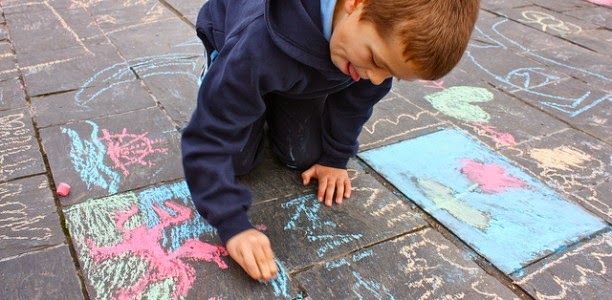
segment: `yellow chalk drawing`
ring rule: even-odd
[[[560,146],[552,149],[538,148],[530,149],[526,151],[526,156],[534,161],[540,170],[539,175],[562,191],[575,197],[589,209],[612,219],[612,210],[609,204],[605,202],[595,189],[593,183],[602,180],[606,175],[606,163],[588,154],[584,151],[570,146]],[[524,155],[521,151],[520,157]]]
[[[473,185],[467,192],[455,194],[453,190],[443,184],[430,180],[417,178],[416,182],[418,186],[423,192],[427,198],[431,200],[438,208],[446,211],[458,220],[484,231],[488,229],[490,220],[490,216],[486,213],[478,210],[462,202],[461,203],[461,198],[470,192],[474,191],[478,186],[477,184]]]
[[[546,170],[551,169],[555,169],[565,171],[572,171],[576,169],[585,169],[584,163],[592,160],[591,156],[581,150],[565,146],[561,146],[553,149],[531,149],[528,153],[531,157],[537,161],[539,167]]]
[[[581,27],[572,23],[557,19],[557,18],[549,14],[543,12],[535,11],[525,11],[521,14],[525,19],[519,20],[528,23],[534,23],[540,25],[544,32],[548,31],[549,29],[557,32],[562,35],[570,34],[574,33],[578,33],[582,31]]]

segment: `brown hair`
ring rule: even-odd
[[[407,61],[411,61],[419,68],[418,73],[422,79],[435,80],[445,75],[453,69],[461,58],[466,48],[478,15],[479,5],[479,0],[364,0],[364,6],[361,20],[371,21],[381,36],[387,38],[399,37],[405,46],[403,54]]]

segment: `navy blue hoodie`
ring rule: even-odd
[[[183,132],[182,141],[183,163],[186,179],[195,205],[200,214],[217,229],[223,245],[234,235],[253,227],[246,214],[252,200],[248,188],[236,182],[232,161],[233,156],[241,151],[249,136],[248,128],[265,113],[266,107],[263,99],[266,95],[277,94],[290,98],[307,100],[326,96],[322,138],[323,152],[318,164],[338,168],[345,168],[349,158],[355,155],[358,148],[357,138],[363,125],[371,115],[373,105],[388,93],[391,86],[391,78],[377,87],[367,80],[355,82],[336,67],[331,61],[329,43],[323,35],[319,0],[210,0],[201,8],[196,24],[197,34],[208,51],[217,50],[219,54],[204,78],[198,94],[197,106],[190,122]]]

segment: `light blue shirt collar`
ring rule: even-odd
[[[329,41],[331,37],[332,28],[332,24],[335,6],[336,4],[336,0],[320,0],[320,8],[322,16],[322,21],[323,33],[327,41]]]

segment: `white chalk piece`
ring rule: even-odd
[[[63,197],[67,196],[70,192],[70,185],[66,184],[68,183],[61,183],[59,184],[56,191],[59,196]]]

